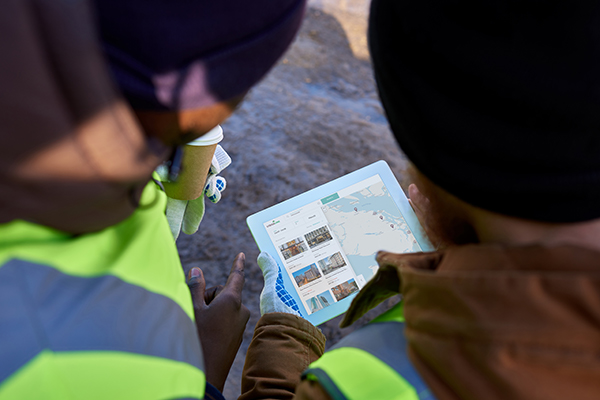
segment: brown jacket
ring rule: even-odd
[[[409,357],[438,400],[512,399],[600,399],[600,252],[570,246],[552,247],[535,246],[512,248],[487,245],[469,245],[440,252],[402,255],[385,253],[379,257],[380,270],[355,299],[342,324],[348,325],[384,299],[399,292],[403,294]],[[299,380],[300,372],[323,352],[324,339],[321,333],[307,322],[286,314],[269,314],[260,320],[248,352],[242,383],[242,399],[330,399],[317,384]]]

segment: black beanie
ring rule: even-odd
[[[291,44],[301,24],[307,0],[212,0],[96,0],[94,3],[103,47],[115,80],[133,108],[139,110],[182,110],[206,107],[221,101],[229,100],[247,91],[265,76]]]
[[[517,1],[431,0],[374,0],[370,9],[369,41],[379,93],[393,131],[403,151],[421,172],[444,190],[473,205],[502,214],[548,222],[576,222],[600,218],[600,2],[580,0],[558,1],[521,0]]]

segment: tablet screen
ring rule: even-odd
[[[380,176],[377,174],[264,223],[265,228],[278,253],[283,265],[297,292],[307,314],[316,312],[354,295],[373,277],[378,268],[375,258],[377,251],[384,250],[399,253],[422,251],[421,247]]]

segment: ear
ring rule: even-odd
[[[431,241],[435,247],[442,249],[451,245],[459,245],[480,242],[474,227],[479,209],[467,203],[444,190],[429,179],[411,163],[407,171],[411,181],[428,200],[425,211],[421,209],[423,216],[420,220]]]

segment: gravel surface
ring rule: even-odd
[[[209,286],[225,283],[234,256],[241,251],[246,253],[246,283],[244,291],[244,302],[252,314],[244,335],[244,340],[228,379],[224,393],[228,400],[236,399],[240,392],[240,382],[245,353],[260,315],[259,298],[263,283],[262,274],[255,261],[259,252],[245,222],[247,216],[378,160],[386,160],[400,181],[406,162],[390,132],[377,96],[367,49],[365,36],[368,2],[364,0],[315,0],[309,2],[309,7],[301,32],[291,48],[265,80],[252,90],[235,114],[224,124],[225,140],[221,143],[233,159],[233,164],[224,171],[228,186],[221,201],[217,205],[207,204],[206,215],[199,232],[191,236],[181,235],[177,243],[185,270],[196,266],[203,269]],[[338,327],[341,316],[320,326],[327,337],[329,346],[398,300],[392,299],[371,312],[353,327],[342,330]]]

